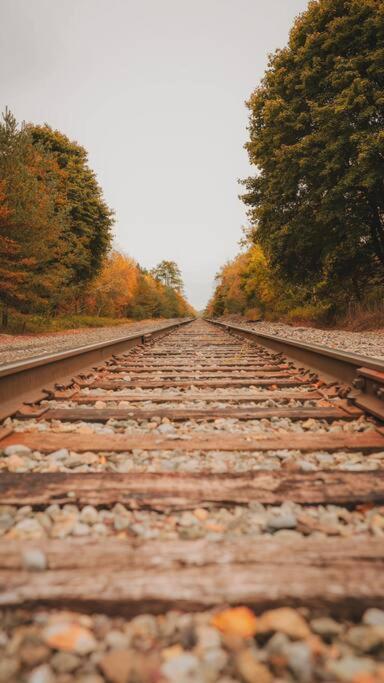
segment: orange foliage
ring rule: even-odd
[[[126,316],[128,307],[132,302],[136,291],[138,276],[138,267],[135,261],[131,258],[117,251],[113,251],[106,260],[100,274],[94,281],[90,287],[87,302],[87,308],[91,309],[98,315],[114,317]]]

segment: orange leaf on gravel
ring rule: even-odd
[[[211,623],[222,632],[240,636],[246,638],[251,637],[256,633],[257,627],[257,619],[251,610],[246,607],[237,607],[224,610],[214,615]]]

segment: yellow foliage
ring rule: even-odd
[[[127,308],[131,303],[134,297],[137,286],[138,274],[138,267],[135,261],[131,258],[117,251],[112,251],[106,260],[99,275],[92,284],[89,291],[89,303],[91,308],[99,315],[118,317],[126,315]]]
[[[263,314],[266,309],[272,307],[278,296],[278,286],[264,253],[259,245],[254,245],[245,252],[237,256],[233,261],[229,262],[222,268],[217,277],[217,286],[214,294],[207,308],[207,314],[212,315],[218,315],[249,312],[250,316],[257,319]]]

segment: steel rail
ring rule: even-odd
[[[162,336],[179,327],[192,321],[192,317],[178,321],[166,324],[154,329],[148,329],[141,332],[114,339],[73,348],[62,352],[46,354],[7,364],[0,367],[0,420],[10,415],[22,403],[35,402],[44,397],[44,392],[52,390],[57,382],[63,384],[72,379],[73,375],[92,367],[115,354],[122,353],[139,344]]]
[[[384,361],[354,353],[337,350],[318,344],[311,344],[263,333],[242,326],[207,318],[207,322],[224,328],[229,332],[240,336],[284,355],[290,360],[300,364],[304,368],[318,373],[329,382],[343,383],[351,387],[348,397],[354,404],[384,421]]]

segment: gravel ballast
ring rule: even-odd
[[[149,320],[109,327],[95,328],[82,328],[60,332],[30,335],[10,335],[0,334],[0,366],[4,364],[33,357],[62,351],[83,346],[89,344],[116,339],[151,329],[157,329],[168,323],[177,322],[172,319],[163,319],[161,320]]]
[[[247,323],[243,321],[232,322],[264,334],[267,334],[290,339],[301,342],[319,344],[333,349],[337,349],[379,359],[384,361],[384,329],[360,332],[353,332],[346,330],[329,330],[307,327],[293,326],[282,323],[260,321],[256,323]]]
[[[99,614],[89,615],[60,611],[37,611],[34,615],[25,610],[0,612],[0,683],[7,683],[218,683],[289,683],[295,681],[303,683],[350,681],[354,683],[379,683],[384,681],[384,612],[374,608],[366,610],[357,621],[340,620],[336,615],[325,616],[309,609],[294,609],[288,606],[257,613],[241,605],[237,607],[189,614],[173,610],[160,615],[142,614],[131,619],[115,618]]]
[[[191,510],[162,513],[154,510],[131,510],[119,503],[109,509],[86,505],[82,508],[74,504],[52,504],[42,509],[34,510],[28,505],[22,506],[0,505],[0,536],[4,540],[19,540],[38,541],[42,539],[59,539],[82,537],[114,537],[122,540],[137,538],[144,540],[194,540],[204,538],[210,541],[250,539],[260,536],[271,537],[288,543],[303,536],[319,539],[336,536],[345,538],[374,536],[381,540],[384,536],[384,506],[376,506],[366,509],[360,506],[350,510],[337,505],[319,505],[305,506],[289,502],[276,506],[264,505],[256,502],[245,505],[230,505],[223,507],[211,504]]]

